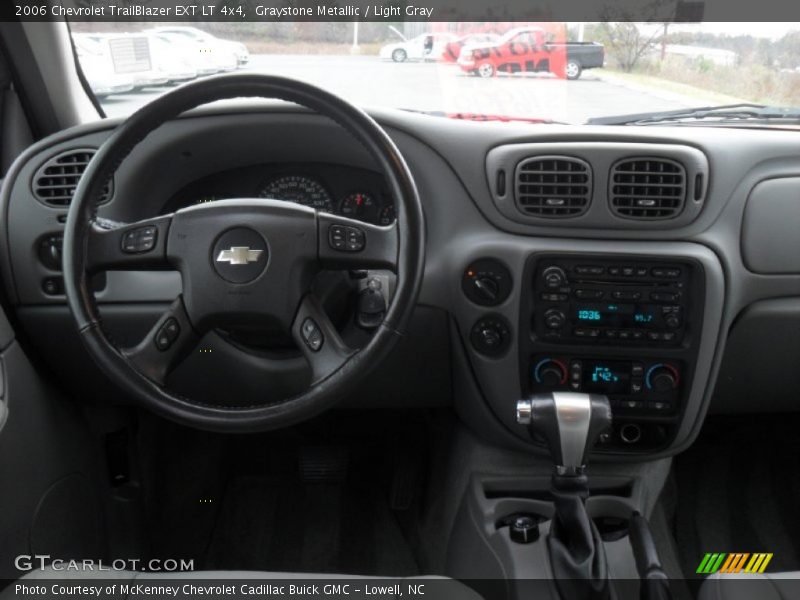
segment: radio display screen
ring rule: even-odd
[[[631,369],[631,363],[619,361],[584,361],[582,372],[583,381],[581,389],[586,392],[591,393],[616,394],[626,394],[630,392]]]
[[[646,328],[660,325],[660,314],[658,305],[644,305],[609,303],[593,303],[589,304],[577,304],[573,306],[573,322],[589,325],[629,328]]]

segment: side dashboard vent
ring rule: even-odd
[[[684,166],[676,161],[664,158],[634,158],[621,160],[611,167],[609,198],[612,212],[624,218],[642,220],[656,220],[673,218],[680,214],[684,206],[687,192],[686,172]]]
[[[39,168],[33,177],[33,191],[36,198],[48,206],[63,207],[69,206],[78,183],[86,168],[96,151],[92,149],[79,149],[64,152],[50,159]],[[99,203],[107,202],[110,198],[112,193],[112,181],[108,182]]]
[[[592,191],[592,172],[589,163],[577,158],[564,156],[542,156],[525,159],[517,165],[515,186],[517,207],[523,214],[540,217],[553,218],[566,218],[578,216],[586,212],[590,203]]]

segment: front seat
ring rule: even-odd
[[[782,572],[784,573],[712,575],[705,580],[700,589],[698,600],[752,600],[756,598],[760,600],[795,600],[800,598],[800,572]]]
[[[334,574],[240,571],[202,571],[165,573],[155,573],[128,571],[99,571],[95,570],[81,571],[55,570],[51,568],[32,571],[16,582],[10,583],[0,594],[0,600],[10,600],[21,597],[15,591],[15,583],[41,584],[42,580],[61,580],[66,586],[71,583],[91,585],[93,580],[103,580],[105,584],[112,580],[114,584],[183,585],[194,583],[198,585],[212,585],[222,580],[227,580],[226,585],[235,584],[231,579],[243,583],[259,580],[263,583],[272,582],[284,585],[293,582],[297,585],[327,582],[336,583],[344,580],[369,582],[383,587],[399,584],[399,594],[381,593],[379,597],[383,600],[409,597],[408,586],[425,586],[425,595],[440,600],[483,600],[479,594],[464,584],[452,579],[437,576],[391,577],[371,577]]]

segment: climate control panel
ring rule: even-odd
[[[614,359],[580,356],[556,355],[536,355],[530,360],[529,375],[531,392],[568,391],[603,394],[609,397],[613,410],[626,414],[672,414],[678,409],[682,384],[682,367],[679,361],[658,358]]]

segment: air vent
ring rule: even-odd
[[[591,167],[584,161],[573,157],[557,156],[542,156],[523,160],[518,165],[516,172],[516,200],[518,209],[524,214],[549,218],[563,218],[574,217],[584,213],[589,208],[592,186]]]
[[[69,205],[72,199],[75,189],[89,162],[95,153],[95,149],[79,149],[65,152],[52,158],[39,168],[34,177],[33,184],[33,190],[36,198],[47,205],[58,207],[65,207]],[[100,203],[108,201],[112,192],[112,185],[110,180],[100,199]]]
[[[676,161],[662,158],[637,158],[618,161],[611,169],[609,197],[612,211],[623,218],[649,220],[670,219],[680,214],[684,205],[686,194],[686,175],[684,167]]]

